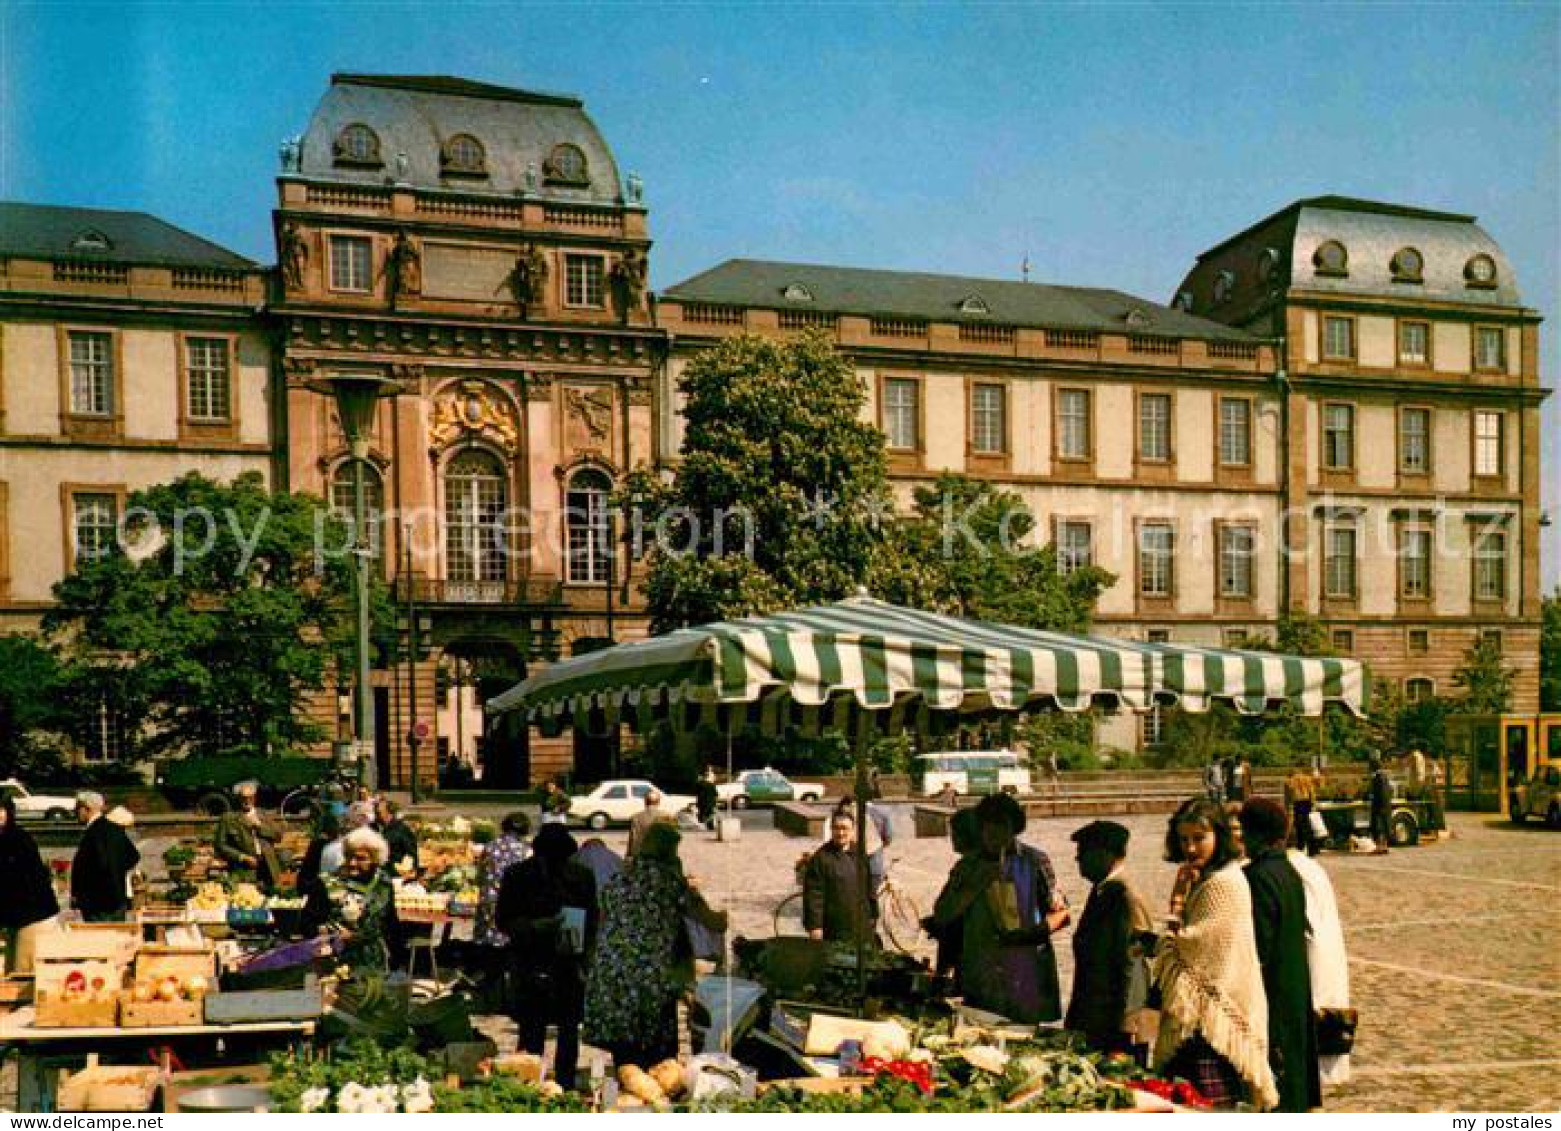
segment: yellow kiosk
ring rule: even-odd
[[[1503,817],[1510,816],[1512,791],[1518,785],[1529,781],[1549,766],[1561,766],[1561,714],[1452,715],[1446,720],[1447,752],[1447,808],[1499,812]]]

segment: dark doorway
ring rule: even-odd
[[[376,785],[382,789],[401,785],[393,779],[390,697],[390,689],[385,687],[374,687],[373,692],[375,739]]]

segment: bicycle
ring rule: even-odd
[[[921,914],[911,896],[895,884],[891,875],[892,868],[900,859],[896,857],[888,860],[884,875],[874,891],[880,913],[877,922],[891,948],[903,954],[912,955],[921,935]],[[773,912],[772,921],[776,936],[801,936],[807,933],[802,925],[804,892],[798,889],[783,898]],[[798,866],[799,879],[803,868]]]

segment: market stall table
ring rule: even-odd
[[[210,1041],[213,1045],[226,1039],[255,1040],[257,1044],[290,1043],[313,1036],[315,1020],[280,1021],[232,1024],[133,1028],[111,1027],[75,1028],[38,1028],[33,1025],[33,1009],[19,1010],[0,1022],[0,1059],[15,1050],[18,1060],[18,1082],[17,1111],[52,1111],[53,1081],[47,1078],[60,1067],[55,1059],[78,1055],[84,1060],[88,1052],[104,1053],[109,1043],[133,1051],[137,1043],[150,1050],[178,1041]],[[43,1106],[47,1097],[51,1106]]]

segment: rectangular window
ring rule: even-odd
[[[368,293],[372,286],[372,246],[369,237],[351,236],[332,236],[329,240],[330,287],[336,291]]]
[[[228,340],[219,338],[188,338],[185,343],[186,362],[187,414],[193,420],[209,420],[224,421],[229,418],[231,406]]]
[[[1064,389],[1059,392],[1058,426],[1059,430],[1058,450],[1060,458],[1075,460],[1088,460],[1091,456],[1092,439],[1091,434],[1090,391],[1074,389]]]
[[[112,416],[115,410],[114,402],[113,341],[111,333],[96,331],[69,331],[68,336],[70,363],[70,412],[75,415],[94,416]]]
[[[1338,360],[1350,360],[1355,357],[1354,320],[1346,317],[1331,317],[1324,317],[1323,350],[1323,359]]]
[[[919,383],[915,380],[897,378],[884,381],[884,426],[888,448],[909,451],[918,450],[920,446],[919,425]]]
[[[1475,366],[1476,370],[1497,371],[1504,370],[1506,366],[1505,353],[1505,330],[1500,327],[1480,326],[1475,329]]]
[[[1430,643],[1429,630],[1423,629],[1408,629],[1406,635],[1406,649],[1409,655],[1427,655],[1430,651]]]
[[[1057,546],[1056,551],[1059,572],[1067,576],[1078,569],[1093,566],[1092,526],[1089,522],[1078,520],[1059,520],[1057,524],[1056,539]]]
[[[1164,740],[1164,713],[1161,705],[1155,704],[1146,712],[1139,716],[1140,720],[1140,733],[1141,745],[1145,747],[1152,747],[1160,745]]]
[[[1219,595],[1226,599],[1250,599],[1253,595],[1255,540],[1255,530],[1247,526],[1219,526]]]
[[[1247,646],[1247,630],[1240,628],[1224,628],[1222,632],[1222,647],[1229,649],[1241,649]]]
[[[1174,553],[1175,531],[1171,523],[1153,522],[1142,525],[1139,532],[1139,592],[1141,596],[1155,598],[1170,598],[1174,593]]]
[[[1171,639],[1171,633],[1169,629],[1158,628],[1146,630],[1146,642],[1154,644],[1163,644],[1170,643]]]
[[[1336,600],[1351,600],[1356,596],[1357,568],[1357,531],[1352,526],[1333,526],[1325,529],[1324,578],[1324,597]]]
[[[77,566],[106,556],[115,549],[118,517],[116,496],[108,494],[83,494],[73,495],[73,516],[74,558]]]
[[[1400,416],[1400,446],[1399,461],[1400,473],[1408,475],[1423,475],[1429,473],[1431,413],[1427,408],[1404,408]]]
[[[1507,535],[1501,532],[1488,532],[1478,536],[1475,543],[1473,561],[1475,599],[1483,601],[1499,601],[1505,599],[1507,588]]]
[[[1220,463],[1226,466],[1249,466],[1251,462],[1251,402],[1241,398],[1221,398],[1219,431]]]
[[[1503,473],[1504,456],[1503,447],[1503,414],[1495,411],[1475,411],[1474,416],[1474,475],[1480,477],[1500,477]]]
[[[1401,596],[1412,599],[1428,599],[1431,595],[1431,577],[1433,536],[1431,530],[1411,529],[1403,532],[1400,553]]]
[[[1171,416],[1172,404],[1171,397],[1166,394],[1144,394],[1139,398],[1140,458],[1147,462],[1165,462],[1171,459]]]
[[[1477,639],[1480,646],[1493,648],[1497,652],[1503,651],[1503,633],[1499,630],[1482,630],[1478,635]]]
[[[599,308],[605,307],[605,271],[604,262],[599,256],[567,255],[565,259],[565,302],[569,307]]]
[[[1332,630],[1331,637],[1332,649],[1337,653],[1347,655],[1353,653],[1355,649],[1355,638],[1353,630],[1347,629]]]
[[[1323,445],[1323,467],[1332,470],[1351,470],[1354,465],[1354,406],[1346,404],[1328,404],[1324,406]]]
[[[980,454],[1003,454],[1006,450],[1006,390],[1004,386],[995,384],[977,384],[972,388],[971,405],[971,441],[973,452]]]
[[[1429,361],[1429,323],[1417,321],[1399,322],[1398,356],[1400,364],[1415,365],[1426,365]]]

